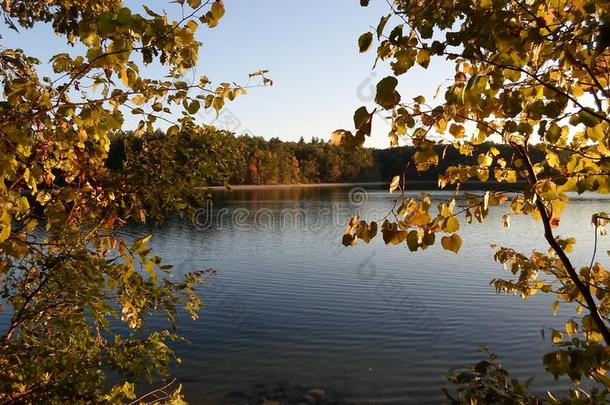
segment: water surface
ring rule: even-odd
[[[490,243],[514,247],[527,253],[535,249],[546,249],[541,224],[527,218],[513,218],[509,231],[500,226],[503,210],[492,211],[486,224],[466,225],[459,231],[464,241],[459,256],[437,247],[411,254],[405,245],[385,246],[381,238],[346,249],[340,243],[347,219],[356,212],[370,219],[379,219],[390,210],[392,195],[381,189],[324,188],[224,191],[215,193],[213,204],[198,216],[198,226],[177,219],[154,231],[153,248],[180,271],[213,268],[219,273],[201,293],[206,305],[198,322],[182,321],[179,330],[191,343],[178,346],[182,365],[175,371],[192,403],[226,403],[230,391],[250,391],[254,386],[283,384],[325,388],[347,403],[380,404],[418,404],[442,402],[445,371],[475,362],[482,357],[476,349],[485,343],[518,378],[534,377],[533,388],[539,392],[560,387],[543,369],[541,359],[549,343],[541,337],[541,328],[561,327],[574,308],[560,307],[559,317],[552,317],[551,296],[536,296],[524,302],[520,297],[496,295],[489,283],[493,277],[509,276],[494,260]],[[608,200],[578,198],[564,216],[558,233],[577,237],[578,243],[571,257],[577,267],[589,265],[593,243],[592,213],[610,209]],[[608,264],[609,238],[602,238],[598,255],[602,263]],[[441,193],[432,193],[434,199],[446,196]]]

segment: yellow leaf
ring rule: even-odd
[[[414,211],[410,216],[406,218],[404,222],[408,225],[415,226],[421,226],[427,224],[431,221],[431,216],[426,212]]]
[[[125,86],[128,86],[129,84],[129,80],[126,69],[121,69],[120,73],[120,77],[122,82]]]
[[[460,226],[459,220],[454,216],[451,216],[445,220],[444,227],[444,231],[448,233],[453,233],[459,230]]]
[[[395,191],[399,188],[400,178],[400,176],[394,176],[392,180],[390,185],[389,190],[391,193]]]
[[[417,54],[417,63],[424,68],[427,68],[430,62],[430,58],[431,54],[429,49],[421,49]]]
[[[9,237],[11,233],[11,223],[12,219],[10,215],[6,212],[4,212],[0,217],[0,243],[6,241]]]
[[[463,126],[455,124],[451,124],[449,131],[451,135],[458,139],[463,138],[465,134],[465,129]]]
[[[25,196],[22,196],[19,202],[19,210],[21,214],[26,214],[30,208],[29,202]]]
[[[556,316],[558,312],[559,302],[560,301],[554,301],[552,305],[553,315]]]
[[[144,104],[147,100],[147,97],[143,95],[140,94],[135,96],[131,99],[132,103],[136,105],[140,105]]]
[[[478,163],[483,166],[488,167],[493,163],[493,157],[487,154],[480,154],[477,159]]]
[[[436,131],[441,134],[445,132],[447,124],[447,121],[443,118],[442,117],[438,119],[435,122]]]
[[[573,335],[574,334],[577,332],[578,326],[573,320],[570,320],[566,323],[565,328],[566,326],[566,331],[569,335]]]
[[[211,11],[211,12],[215,20],[218,20],[224,15],[225,11],[224,4],[220,1],[216,1],[212,4]]]
[[[462,242],[461,238],[456,234],[454,234],[450,236],[445,236],[441,239],[441,243],[442,247],[446,250],[449,250],[457,254],[461,248]]]

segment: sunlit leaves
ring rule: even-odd
[[[225,11],[223,1],[217,0],[212,3],[211,8],[205,15],[200,18],[201,22],[206,23],[211,29],[217,26],[219,21],[224,15]]]
[[[61,53],[63,54],[58,54],[52,57],[50,61],[52,62],[53,71],[56,73],[60,73],[68,71],[73,68],[73,61],[67,53]]]
[[[415,153],[413,158],[415,162],[418,171],[425,171],[429,170],[432,166],[436,166],[439,160],[438,156],[435,151],[431,148],[427,148],[420,150]]]
[[[378,227],[376,222],[372,222],[369,224],[363,221],[361,221],[357,230],[356,234],[358,237],[360,239],[367,243],[368,243],[376,236]]]
[[[3,354],[0,358],[0,402],[13,402],[11,387],[22,387],[20,401],[39,403],[69,402],[76,397],[95,402],[104,398],[113,403],[134,397],[134,386],[126,383],[113,387],[104,379],[109,368],[116,373],[113,381],[119,383],[122,375],[153,377],[166,371],[172,354],[167,342],[176,337],[170,329],[156,333],[144,328],[151,313],[163,314],[171,327],[181,307],[194,318],[201,304],[195,287],[203,282],[203,272],[185,274],[179,281],[169,275],[170,267],[152,254],[144,238],[130,246],[115,234],[117,227],[129,220],[145,221],[170,212],[184,211],[200,200],[181,198],[187,193],[179,188],[194,182],[175,181],[161,192],[148,188],[150,176],[165,180],[180,170],[169,159],[152,169],[152,155],[167,156],[162,147],[140,154],[140,164],[154,174],[135,176],[137,170],[118,176],[106,166],[112,137],[123,127],[125,113],[137,115],[135,135],[145,144],[161,113],[169,113],[172,106],[185,115],[167,129],[171,137],[192,126],[193,116],[203,108],[221,109],[225,102],[245,93],[246,88],[225,82],[213,87],[206,76],[187,82],[182,78],[197,64],[200,43],[196,40],[197,18],[213,28],[224,14],[223,2],[179,1],[183,19],[173,22],[164,11],[155,12],[146,5],[141,15],[115,1],[63,3],[35,2],[25,5],[18,1],[5,8],[5,18],[25,27],[45,23],[64,41],[75,45],[70,52],[53,55],[46,66],[4,43],[0,54],[3,100],[0,157],[0,278],[3,296],[11,306],[8,334],[0,336]],[[116,325],[122,322],[134,330],[134,335],[119,339]],[[142,64],[159,63],[160,77],[146,76],[152,72],[140,69]],[[56,74],[49,78],[38,77],[38,70]],[[261,71],[261,85],[271,84]],[[173,402],[181,397],[170,393]],[[42,225],[36,229],[40,217]]]
[[[607,6],[601,2],[576,1],[566,5],[555,2],[529,2],[525,8],[521,3],[501,0],[482,0],[471,2],[391,2],[397,17],[392,27],[389,18],[382,18],[377,27],[377,59],[388,63],[394,75],[379,80],[375,102],[391,112],[390,138],[393,145],[403,142],[413,145],[414,151],[405,170],[404,184],[408,183],[414,167],[419,173],[438,166],[438,187],[457,187],[456,194],[439,203],[439,215],[431,215],[422,200],[401,194],[390,212],[397,218],[386,226],[387,242],[393,243],[404,238],[408,249],[413,252],[428,245],[424,236],[444,231],[440,246],[454,252],[460,251],[459,226],[485,220],[493,209],[501,220],[493,223],[509,228],[517,216],[527,216],[545,225],[538,228],[551,247],[548,251],[523,255],[509,248],[500,248],[494,257],[514,276],[508,280],[496,279],[492,281],[496,291],[530,297],[540,292],[555,295],[554,313],[560,303],[570,303],[579,311],[592,311],[569,321],[563,331],[553,331],[551,341],[562,347],[544,357],[544,365],[554,376],[567,375],[576,382],[586,377],[610,387],[610,378],[604,375],[610,368],[608,353],[604,345],[610,342],[607,320],[610,313],[609,274],[599,262],[585,263],[586,267],[577,270],[569,257],[576,239],[555,235],[571,193],[610,193],[610,129],[607,67],[610,31],[606,22]],[[490,376],[489,380],[454,380],[464,389],[460,393],[464,403],[503,402],[488,399],[506,392],[528,404],[527,386],[507,381],[506,374],[499,375],[492,359],[459,376]],[[397,81],[417,65],[426,69],[435,57],[455,64],[455,74],[430,78],[447,89],[432,100],[399,96]],[[460,187],[473,180],[485,183],[485,189],[495,190],[499,183],[509,184],[514,193],[462,193]],[[572,390],[568,400],[549,395],[549,402],[555,404],[597,401],[581,390]],[[603,233],[604,213],[592,218],[595,239]],[[446,159],[447,148],[469,158],[456,163]],[[460,210],[451,202],[458,195]],[[502,148],[484,142],[503,143]],[[592,316],[599,311],[602,319]],[[477,396],[481,391],[491,396]]]

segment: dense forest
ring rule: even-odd
[[[302,138],[297,142],[282,141],[277,138],[266,139],[258,136],[240,136],[208,126],[202,131],[184,131],[168,137],[162,131],[136,136],[131,132],[120,132],[113,135],[107,164],[112,170],[121,171],[127,163],[131,171],[144,171],[169,162],[182,170],[183,175],[197,175],[201,183],[206,185],[275,184],[292,184],[389,181],[394,176],[407,170],[408,181],[436,182],[439,174],[451,166],[476,164],[478,157],[492,152],[508,161],[512,160],[512,153],[506,146],[487,143],[472,148],[471,153],[465,156],[459,152],[457,144],[437,145],[433,150],[438,166],[432,165],[429,170],[419,171],[415,164],[408,164],[416,151],[412,145],[385,149],[359,148],[351,150],[341,146],[336,146],[314,136],[308,143]],[[493,181],[493,172],[490,177]]]

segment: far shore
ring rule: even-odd
[[[387,185],[387,182],[357,182],[353,183],[311,183],[289,184],[276,184],[254,185],[238,185],[216,186],[207,187],[213,191],[224,190],[242,190],[265,189],[279,189],[302,188],[312,188],[335,187],[376,186],[380,186]]]
[[[356,182],[334,183],[313,183],[291,184],[275,184],[253,185],[240,185],[212,186],[205,188],[212,191],[224,191],[255,190],[284,189],[315,188],[346,187],[378,187],[385,188],[389,187],[389,181],[387,182]],[[521,181],[513,184],[506,183],[471,181],[462,185],[462,190],[487,190],[510,191],[523,189],[525,183]],[[409,191],[439,190],[437,181],[431,180],[408,180]],[[453,190],[456,186],[449,186],[444,190]]]

